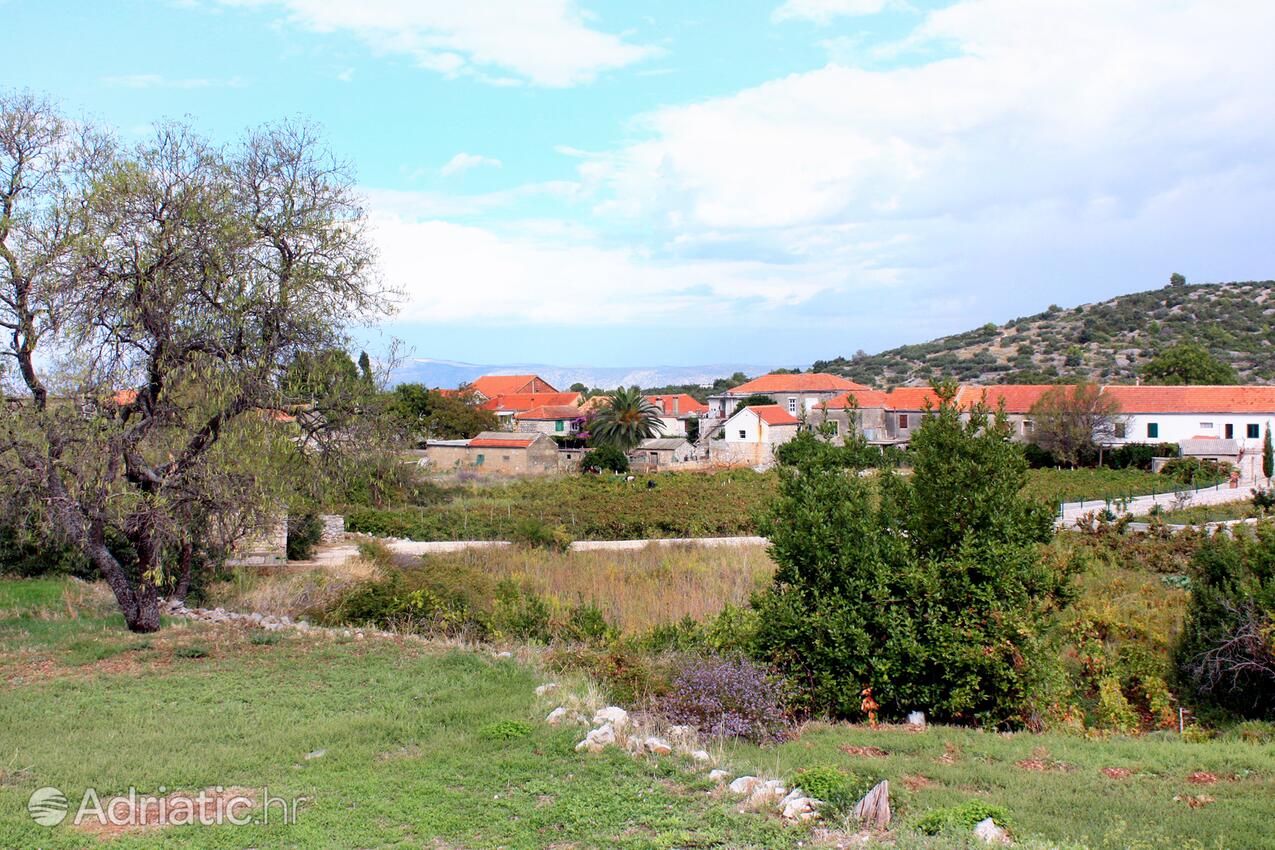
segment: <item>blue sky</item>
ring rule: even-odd
[[[405,294],[398,313],[379,332],[404,338],[419,356],[471,361],[611,365],[736,362],[796,365],[861,349],[872,351],[1037,311],[1161,285],[1174,270],[1200,281],[1275,278],[1275,50],[1275,4],[1265,0],[789,0],[702,2],[566,0],[200,0],[102,3],[0,0],[9,52],[0,83],[49,93],[73,114],[90,116],[140,140],[157,118],[187,116],[214,137],[231,140],[247,127],[286,115],[306,115],[321,123],[334,150],[352,164],[365,197],[385,279]]]

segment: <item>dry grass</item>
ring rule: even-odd
[[[294,617],[329,607],[351,587],[380,575],[380,567],[371,561],[356,557],[340,563],[298,566],[245,567],[238,570],[230,580],[217,583],[209,587],[205,604],[246,612],[252,611],[279,616],[286,615]]]
[[[716,615],[726,604],[743,605],[754,591],[768,583],[775,569],[763,546],[703,547],[688,545],[650,545],[640,550],[571,552],[563,553],[519,548],[476,550],[412,559],[419,569],[478,571],[498,581],[506,578],[567,605],[586,601],[598,606],[608,621],[626,631],[638,631],[690,617],[701,621]]]

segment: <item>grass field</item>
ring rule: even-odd
[[[1030,469],[1024,494],[1054,504],[1087,500],[1117,500],[1136,496],[1171,492],[1186,488],[1173,478],[1137,469],[1082,468],[1078,469]]]
[[[1250,499],[1214,505],[1202,505],[1166,512],[1160,516],[1166,523],[1186,525],[1258,517],[1258,511]]]
[[[531,692],[540,680],[529,666],[480,652],[417,641],[302,637],[178,622],[149,637],[126,633],[101,587],[44,580],[0,582],[0,716],[0,846],[61,848],[96,846],[98,841],[67,826],[35,826],[23,807],[34,788],[54,785],[76,801],[88,786],[105,796],[136,786],[143,793],[235,786],[302,801],[295,824],[205,827],[183,826],[117,837],[110,848],[370,847],[513,848],[667,847],[780,848],[811,844],[808,832],[768,817],[737,814],[737,802],[714,795],[708,782],[675,759],[639,760],[612,751],[589,757],[573,752],[579,729],[554,729],[538,722],[546,707]],[[939,726],[922,733],[811,724],[794,740],[776,747],[730,746],[723,755],[733,771],[785,776],[795,767],[828,764],[889,779],[904,824],[931,808],[975,797],[1005,805],[1024,847],[1273,848],[1270,819],[1275,812],[1275,747],[1232,738],[1191,744],[1172,736],[1100,740],[1058,734],[1005,736]],[[892,837],[895,848],[967,846],[963,838],[924,839],[901,828]],[[1124,778],[1108,778],[1102,768],[1129,770]]]

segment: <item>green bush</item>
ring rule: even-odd
[[[512,720],[502,720],[485,725],[479,732],[479,737],[485,741],[505,742],[515,740],[529,736],[533,730],[531,724],[525,722]]]
[[[931,835],[953,832],[968,833],[975,825],[990,817],[998,825],[1009,829],[1009,819],[1007,810],[1000,806],[978,800],[970,800],[961,804],[932,810],[917,821],[915,827],[918,831]]]
[[[567,551],[572,541],[565,527],[561,525],[552,525],[538,518],[528,516],[518,521],[514,526],[510,536],[511,542],[528,547],[563,552]]]
[[[870,686],[884,715],[898,717],[920,707],[936,719],[995,725],[1028,723],[1048,697],[1038,687],[1056,663],[1046,638],[1058,608],[1066,602],[1070,564],[1044,560],[1040,545],[1052,537],[1052,512],[1020,496],[1026,469],[1020,446],[1009,441],[1005,418],[964,417],[949,398],[912,436],[910,454],[914,471],[908,479],[886,471],[875,494],[859,476],[837,468],[809,466],[781,470],[781,494],[765,527],[777,567],[773,587],[754,601],[759,613],[755,651],[801,689],[807,711],[861,719],[860,691]]]
[[[1275,720],[1275,528],[1268,524],[1257,526],[1254,534],[1213,535],[1198,547],[1193,563],[1193,590],[1175,659],[1182,685],[1203,703],[1252,719]]]
[[[618,473],[625,473],[629,471],[630,466],[628,457],[623,451],[614,446],[607,445],[594,448],[584,454],[581,460],[581,471],[587,471],[593,469]]]
[[[875,780],[848,773],[834,766],[816,766],[797,771],[793,778],[793,783],[807,795],[824,803],[824,811],[829,814],[842,815],[849,813],[859,800],[876,784]]]
[[[310,560],[321,538],[323,530],[323,523],[315,513],[305,513],[300,515],[289,515],[287,522],[286,555],[289,561]]]
[[[1222,481],[1229,475],[1231,465],[1212,460],[1189,457],[1171,459],[1160,469],[1160,474],[1190,487],[1205,487],[1214,485]]]

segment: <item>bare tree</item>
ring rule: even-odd
[[[0,469],[40,501],[52,531],[81,550],[109,583],[132,631],[153,631],[159,627],[158,597],[172,579],[170,564],[187,560],[215,526],[243,525],[270,494],[261,469],[271,451],[281,451],[282,372],[300,354],[340,347],[346,324],[380,314],[388,305],[373,276],[373,258],[350,178],[305,124],[285,123],[256,130],[233,148],[214,147],[182,124],[163,125],[151,141],[126,150],[64,121],[48,103],[23,94],[0,98],[0,260],[0,324],[11,333],[3,354],[17,365],[16,398],[0,422]]]
[[[1114,438],[1120,427],[1126,424],[1117,401],[1101,392],[1101,387],[1093,383],[1086,382],[1074,385],[1059,385],[1045,392],[1031,409],[1034,424],[1032,440],[1040,447],[1050,452],[1062,463],[1075,467],[1084,455],[1094,451],[1100,452]]]

